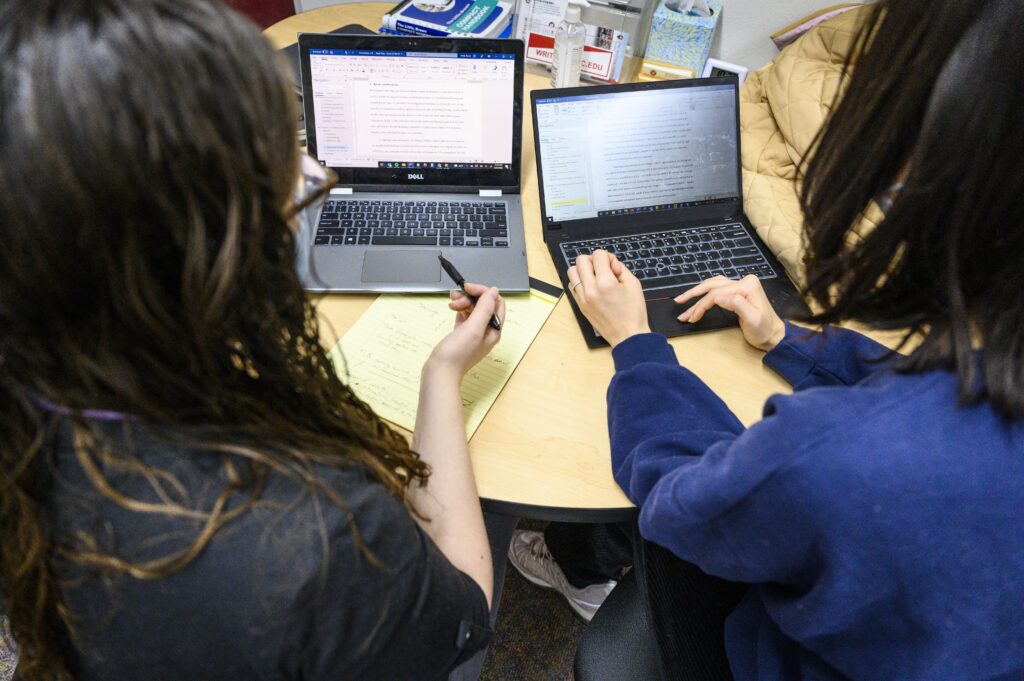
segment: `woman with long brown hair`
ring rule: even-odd
[[[336,375],[321,343],[316,314],[294,271],[296,214],[325,195],[330,186],[315,170],[300,174],[292,96],[272,51],[253,26],[213,0],[38,0],[0,4],[0,389],[0,594],[21,654],[19,679],[439,679],[487,642],[492,566],[463,431],[459,386],[463,374],[499,340],[486,321],[505,310],[497,291],[476,287],[481,300],[471,312],[459,301],[456,329],[439,344],[424,367],[419,418],[412,447],[378,418]]]

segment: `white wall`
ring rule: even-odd
[[[712,47],[711,56],[721,60],[745,66],[752,71],[764,65],[774,57],[777,51],[768,35],[819,9],[835,4],[840,0],[723,0],[724,9]],[[294,0],[298,12],[347,1],[342,0]],[[351,2],[360,0],[346,0]]]
[[[711,56],[720,60],[745,66],[752,71],[764,65],[778,53],[769,36],[780,29],[820,9],[836,4],[840,0],[722,0],[724,5],[721,19],[712,45]]]

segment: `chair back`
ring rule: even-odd
[[[635,543],[635,568],[640,592],[643,596],[660,657],[665,681],[733,681],[725,651],[725,620],[746,594],[749,585],[734,583],[706,574],[696,566],[680,559],[670,551],[643,539]]]
[[[634,567],[618,584],[595,615],[579,641],[574,665],[575,681],[732,681],[724,644],[724,621],[735,608],[750,587],[708,575],[692,564],[681,560],[665,548],[642,539],[634,527]]]
[[[630,570],[608,596],[580,637],[574,661],[574,681],[662,681],[660,657],[643,598],[638,588],[635,570]]]

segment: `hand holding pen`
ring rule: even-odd
[[[449,308],[456,312],[455,328],[434,348],[424,367],[424,379],[436,380],[440,376],[450,376],[461,380],[465,372],[491,351],[501,338],[500,327],[505,314],[505,302],[496,289],[477,284],[462,282],[460,289],[466,293],[453,292]]]
[[[472,306],[476,305],[478,301],[478,295],[473,295],[466,287],[466,281],[450,261],[439,255],[438,257],[443,268],[448,275],[460,289],[467,298]],[[501,331],[501,321],[496,313],[491,316],[489,322],[490,326],[497,331]],[[486,290],[482,285],[470,285]]]

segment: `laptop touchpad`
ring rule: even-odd
[[[361,281],[369,283],[435,283],[440,281],[441,271],[439,259],[440,251],[395,251],[391,252],[371,251],[364,254]]]

